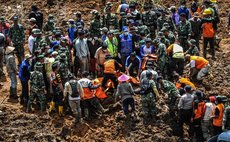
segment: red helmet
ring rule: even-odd
[[[216,99],[216,97],[214,96],[210,96],[209,98],[210,102],[215,103]]]

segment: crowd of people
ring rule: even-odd
[[[230,128],[230,99],[222,96],[207,96],[196,87],[202,86],[204,78],[209,75],[210,65],[208,60],[216,60],[215,47],[219,44],[216,37],[219,20],[217,0],[205,0],[201,3],[195,0],[190,3],[181,1],[178,7],[172,6],[167,9],[151,3],[144,3],[143,12],[138,11],[138,4],[134,2],[127,3],[122,0],[116,12],[112,12],[113,2],[107,2],[102,14],[96,10],[91,11],[92,17],[88,28],[82,18],[83,14],[79,11],[75,13],[75,19],[69,19],[66,27],[56,27],[57,21],[55,15],[49,14],[46,23],[42,12],[34,4],[28,18],[30,27],[26,28],[18,22],[20,17],[16,15],[9,21],[3,17],[0,18],[0,75],[2,80],[6,75],[3,70],[4,63],[11,82],[9,98],[14,100],[18,99],[17,90],[17,77],[19,78],[22,88],[20,98],[20,103],[28,113],[32,112],[34,102],[38,105],[41,112],[57,112],[61,117],[65,115],[67,111],[71,110],[76,119],[76,124],[91,120],[94,114],[100,115],[111,111],[103,105],[102,101],[109,97],[113,99],[113,103],[121,100],[123,110],[127,120],[136,116],[135,105],[142,105],[143,125],[154,124],[158,118],[156,103],[163,95],[167,100],[170,115],[177,115],[178,120],[180,141],[183,141],[183,123],[189,124],[189,136],[191,140],[195,136],[196,141],[201,142]],[[135,97],[139,93],[141,98],[141,104],[135,104]],[[209,48],[211,57],[206,55]],[[190,69],[189,75],[183,71]],[[203,44],[199,46],[202,38]],[[28,40],[28,46],[24,45]]]

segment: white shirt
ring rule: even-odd
[[[190,62],[190,66],[191,68],[195,68],[195,60],[191,60]]]
[[[33,49],[34,40],[35,36],[34,38],[31,34],[28,39],[28,44],[30,53],[32,53]]]
[[[215,104],[210,102],[207,102],[205,105],[205,109],[206,107],[203,120],[210,120],[212,115],[215,108]]]
[[[146,45],[143,49],[144,55],[147,55],[153,53],[150,51],[152,51],[151,47],[147,48]]]
[[[79,97],[73,97],[75,98],[71,97],[70,93],[71,95],[72,93],[72,88],[69,82],[67,82],[65,83],[64,96],[66,96],[68,92],[69,96],[67,97],[70,98],[68,99],[72,101],[75,100],[80,100],[81,98],[80,97],[82,93],[83,95],[83,90],[81,86],[77,81],[76,79],[77,85],[77,89],[79,90],[77,90],[79,93]]]

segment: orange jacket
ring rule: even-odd
[[[194,111],[195,116],[194,119],[196,119],[201,118],[203,114],[203,110],[205,103],[206,102],[201,101],[203,102],[199,102],[197,107]]]
[[[219,111],[219,113],[218,117],[214,118],[213,120],[213,124],[214,126],[218,126],[218,127],[222,126],[223,117],[224,113],[224,106],[221,102],[220,104],[216,105],[216,107]]]
[[[120,67],[123,67],[113,59],[111,59],[109,60],[104,63],[104,73],[111,74],[115,74],[116,72],[116,65]]]
[[[189,78],[181,78],[180,77],[179,82],[176,83],[176,85],[177,89],[181,88],[181,86],[182,84],[189,85],[191,86],[193,90],[197,90],[196,89],[195,85],[191,82]]]
[[[190,62],[191,60],[195,60],[195,66],[197,69],[201,69],[208,65],[209,63],[205,58],[198,56],[191,56],[190,58]]]

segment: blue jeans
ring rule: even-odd
[[[9,75],[11,82],[11,87],[13,88],[17,88],[17,80],[16,73],[12,72],[13,73],[9,73]]]

